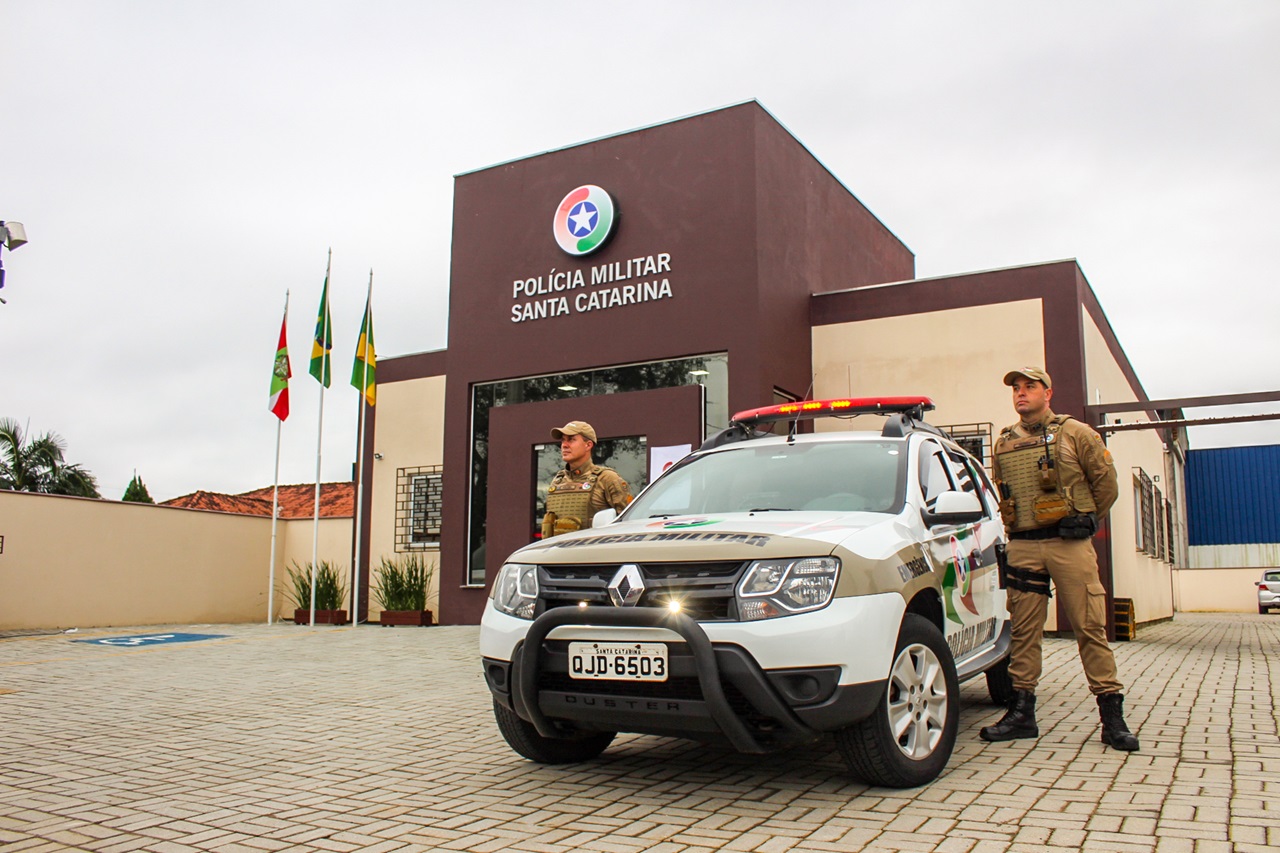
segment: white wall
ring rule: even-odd
[[[1254,583],[1261,579],[1264,569],[1259,567],[1242,568],[1180,569],[1173,571],[1175,593],[1178,611],[1257,613],[1257,589]]]
[[[381,558],[395,559],[398,555],[395,543],[397,516],[397,470],[443,464],[445,377],[438,376],[378,385],[376,444],[373,451],[383,457],[373,462],[373,481],[366,499],[371,501],[371,528],[369,536],[369,548],[371,575],[370,620],[376,620],[380,610],[371,588],[376,581],[376,570]],[[439,547],[421,552],[427,561],[437,566],[436,577],[428,594],[428,608],[438,614],[438,573]],[[466,500],[463,484],[446,483],[444,500]]]
[[[0,559],[0,626],[1,630],[167,624],[263,621],[267,620],[270,565],[271,522],[268,518],[113,501],[0,491],[0,536],[5,537]],[[285,599],[285,566],[291,559],[303,563],[311,559],[311,520],[281,521],[282,535],[278,537],[275,606],[277,615],[292,615],[292,606]],[[351,518],[321,520],[322,557],[350,566]]]
[[[1012,368],[1045,361],[1041,300],[1030,300],[815,327],[811,330],[815,378],[813,397],[817,399],[847,396],[906,395],[923,394],[932,397],[938,408],[926,417],[934,424],[993,423],[996,430],[1016,419],[1002,376]],[[868,418],[866,427],[878,429],[879,419]],[[832,429],[848,429],[840,421]]]

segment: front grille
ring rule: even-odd
[[[734,589],[747,564],[743,561],[713,562],[637,563],[644,580],[645,592],[636,607],[666,607],[673,599],[680,602],[682,611],[699,622],[737,619]],[[580,564],[576,565],[541,565],[538,570],[539,590],[538,614],[556,607],[586,605],[610,606],[608,585],[622,564]]]

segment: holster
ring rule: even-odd
[[[1035,572],[1025,569],[1008,565],[1006,561],[1002,569],[1002,574],[1006,588],[1022,592],[1042,595],[1048,598],[1052,597],[1049,574],[1042,572]]]
[[[1001,542],[995,545],[995,553],[998,569],[998,581],[1000,590],[1007,587],[1007,575],[1009,568],[1007,557],[1007,548],[1006,544]]]

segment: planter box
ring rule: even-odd
[[[346,610],[317,610],[315,612],[315,624],[323,624],[344,625],[348,622]],[[295,609],[294,616],[295,624],[304,625],[309,625],[311,610],[307,609]]]
[[[419,611],[393,611],[383,610],[380,615],[380,625],[385,626],[391,626],[404,625],[422,627],[432,625],[432,611],[427,610]]]

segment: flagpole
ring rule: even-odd
[[[278,517],[278,493],[282,421],[277,420],[277,427],[275,469],[273,492],[271,550],[269,577],[268,611],[267,624],[272,624],[274,619],[274,592],[276,552]]]
[[[352,586],[353,604],[352,626],[359,624],[359,599],[362,547],[362,513],[364,442],[367,404],[368,363],[369,336],[371,331],[371,296],[373,277],[373,271],[371,268],[366,303],[366,313],[362,323],[364,335],[357,343],[357,355],[362,356],[363,373],[360,391],[360,412],[357,450],[356,485],[355,540],[355,562]]]
[[[278,492],[282,428],[283,420],[277,415],[277,429],[274,478],[273,487],[271,552],[270,556],[268,606],[267,625],[273,624],[274,619],[274,601],[275,567],[277,552],[278,506]],[[287,288],[282,327],[287,330],[287,317],[289,302],[289,292]],[[289,377],[287,375],[285,388],[287,405],[287,381]]]
[[[321,379],[319,405],[316,474],[313,533],[313,558],[311,564],[310,603],[310,627],[315,625],[319,522],[320,518],[322,441],[325,382]],[[331,323],[328,305],[327,289],[330,280],[332,251],[330,247],[328,255],[322,310],[321,326],[322,330],[321,344],[322,350],[330,339]],[[326,350],[322,355],[322,375],[327,364],[328,354]]]
[[[324,389],[323,383],[320,392],[320,403],[319,407],[315,495],[313,520],[313,558],[311,562],[310,603],[310,619],[309,623],[312,628],[315,624],[317,568],[321,489],[321,444],[323,417]]]

